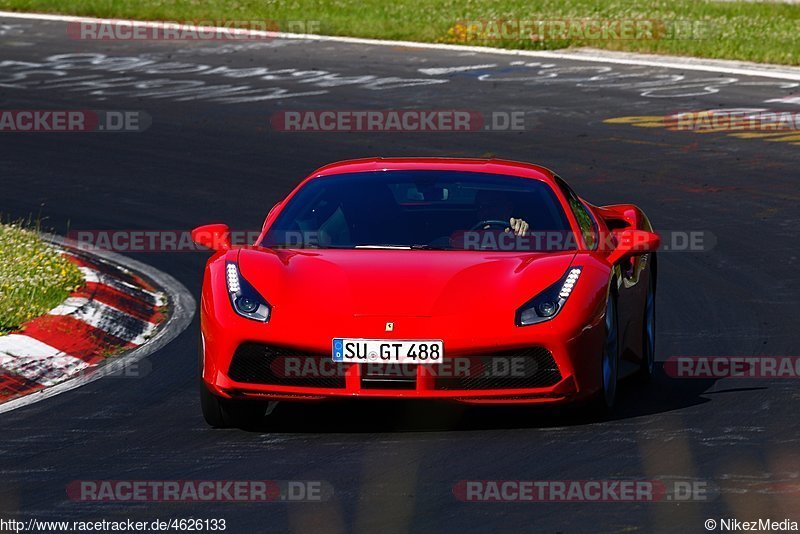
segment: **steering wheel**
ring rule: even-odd
[[[510,226],[509,221],[497,220],[482,220],[473,226],[470,231],[484,230],[486,226],[491,227],[488,229],[499,229],[503,231]]]

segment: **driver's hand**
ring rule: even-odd
[[[517,236],[521,236],[527,233],[529,228],[528,223],[524,220],[520,218],[510,218],[509,222],[510,226],[504,231],[508,233],[513,232]]]

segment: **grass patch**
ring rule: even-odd
[[[76,266],[62,256],[60,252],[41,240],[37,232],[16,224],[0,224],[0,336],[17,328],[26,321],[45,313],[59,304],[73,291],[82,285],[83,277]]]
[[[239,21],[241,26],[263,26],[263,21],[276,21],[279,28],[291,30],[289,21],[314,21],[314,29],[324,34],[431,42],[445,42],[540,50],[584,46],[614,50],[742,60],[792,65],[800,65],[800,49],[797,45],[800,32],[800,7],[781,3],[737,2],[719,2],[710,0],[542,0],[167,0],[0,0],[0,9],[136,19],[207,22]],[[461,21],[547,21],[586,19],[614,21],[641,19],[652,21],[657,29],[652,38],[617,39],[587,38],[585,32],[561,38],[561,34],[551,33],[543,40],[534,41],[527,38],[493,38],[491,29],[484,33],[466,31]]]

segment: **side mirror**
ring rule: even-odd
[[[660,238],[657,234],[641,230],[625,229],[614,233],[618,242],[616,248],[611,252],[607,258],[608,262],[613,265],[623,259],[656,251],[660,243]]]
[[[193,242],[199,245],[215,251],[222,251],[229,250],[231,246],[230,230],[228,226],[224,224],[211,224],[198,227],[192,230],[191,235]]]

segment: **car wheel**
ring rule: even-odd
[[[619,356],[620,346],[619,339],[616,296],[612,289],[607,301],[605,316],[605,338],[601,358],[600,373],[601,387],[594,401],[594,411],[596,415],[608,415],[612,410],[615,404],[618,379]]]
[[[641,378],[648,380],[653,376],[655,365],[655,344],[656,328],[655,291],[654,272],[652,269],[649,274],[648,286],[645,301],[643,320],[643,330],[642,334],[643,342],[643,348],[640,372]]]
[[[202,413],[207,424],[215,428],[221,428],[238,427],[247,428],[256,426],[263,421],[266,411],[266,405],[260,402],[229,399],[219,397],[211,392],[202,379],[202,344],[200,350],[200,359],[199,394]]]
[[[260,426],[265,419],[267,408],[265,404],[260,402],[229,399],[220,398],[209,391],[206,385],[201,380],[200,387],[200,399],[202,411],[205,421],[214,428],[228,428],[232,427],[251,428]]]
[[[223,406],[222,399],[212,394],[201,380],[199,385],[200,393],[200,400],[202,412],[205,420],[209,425],[215,428],[226,428],[232,425],[231,419]]]

